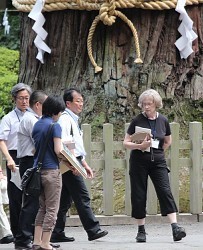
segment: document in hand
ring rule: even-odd
[[[22,190],[21,185],[21,179],[19,169],[19,167],[16,167],[15,170],[15,172],[11,171],[11,177],[10,181],[14,183],[16,185],[18,189]]]
[[[86,180],[87,176],[87,173],[85,169],[77,159],[65,145],[64,143],[63,146],[63,147],[61,151],[59,152],[63,155],[64,159],[68,161],[72,167],[74,167]],[[70,170],[67,165],[67,171]],[[65,172],[64,170],[63,172]]]
[[[148,137],[150,140],[151,136],[151,129],[140,127],[139,126],[135,126],[135,133],[131,135],[131,141],[140,144],[138,143],[142,143],[145,138]],[[150,152],[150,147],[145,150],[145,151]]]

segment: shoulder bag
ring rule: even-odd
[[[45,141],[41,146],[40,152],[38,160],[37,166],[30,168],[26,170],[22,177],[21,184],[22,189],[25,194],[28,195],[35,197],[39,197],[39,196],[41,192],[41,172],[40,172],[42,165],[43,160],[47,146],[48,142],[51,132],[54,123],[51,123],[48,130]]]

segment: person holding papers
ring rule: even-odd
[[[4,155],[6,159],[7,183],[8,181],[7,189],[9,201],[9,206],[10,218],[11,230],[15,238],[18,228],[18,221],[21,208],[22,200],[22,192],[11,180],[11,172],[16,172],[16,167],[19,163],[19,161],[16,156],[17,156],[17,133],[19,126],[20,122],[28,108],[29,104],[29,99],[32,91],[30,87],[23,83],[18,83],[12,88],[11,93],[13,100],[15,104],[15,108],[10,112],[3,117],[1,121],[0,128],[0,149]]]
[[[168,174],[169,170],[166,163],[164,152],[171,144],[172,140],[170,127],[167,118],[160,114],[157,110],[163,107],[162,100],[158,92],[152,89],[150,89],[143,92],[140,96],[138,102],[138,106],[142,109],[142,113],[136,116],[131,122],[128,129],[123,143],[126,148],[131,150],[130,159],[130,168],[129,173],[130,175],[131,189],[132,216],[137,220],[138,227],[138,231],[136,239],[137,242],[146,242],[145,222],[146,212],[147,184],[148,176],[150,176],[155,188],[159,202],[162,216],[168,216],[172,228],[173,240],[178,241],[187,235],[186,234],[185,229],[177,224],[177,218],[176,214],[178,210],[173,197],[170,186]],[[132,142],[132,137],[136,137],[135,135],[138,130],[149,132],[142,141],[136,142],[134,139]]]
[[[65,242],[74,241],[74,237],[67,237],[64,232],[67,212],[71,205],[73,199],[75,205],[81,221],[85,230],[86,230],[88,236],[88,240],[90,241],[98,239],[108,234],[108,232],[100,229],[99,221],[96,219],[90,206],[90,199],[88,191],[82,176],[76,170],[72,169],[62,174],[62,188],[59,211],[57,217],[56,224],[51,238],[51,242]],[[79,117],[77,116],[82,112],[83,106],[83,98],[81,94],[77,89],[72,88],[65,90],[63,97],[66,106],[65,110],[61,116],[58,121],[61,126],[62,130],[62,142],[71,142],[75,143],[75,149],[73,150],[76,157],[81,164],[86,170],[88,178],[92,178],[93,174],[92,170],[89,166],[85,160],[86,153],[84,148],[82,131],[80,128],[78,121]]]
[[[20,176],[22,177],[26,170],[33,167],[34,157],[34,150],[35,152],[34,142],[32,138],[32,130],[35,123],[39,120],[42,115],[42,103],[46,100],[47,96],[45,92],[41,90],[35,90],[31,95],[29,101],[30,109],[25,114],[22,119],[20,123],[19,128],[17,135],[17,157],[19,160],[19,166]],[[15,248],[22,248],[31,249],[32,247],[31,241],[33,237],[34,231],[34,223],[36,215],[38,210],[39,204],[38,198],[23,194],[23,200],[18,223],[18,231],[15,238]]]

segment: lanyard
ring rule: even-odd
[[[156,127],[157,115],[156,113],[156,117],[155,120],[150,120],[147,116],[146,114],[145,114],[147,118],[148,123],[150,127],[152,135],[153,135],[153,139],[157,138],[156,137]]]
[[[157,114],[156,112],[156,116],[155,120],[150,120],[147,116],[146,114],[145,114],[147,118],[148,123],[150,127],[152,135],[153,135],[153,139],[155,140],[156,134],[156,124],[157,118]],[[154,148],[150,147],[151,155],[151,161],[154,162],[154,154],[153,149]]]
[[[20,122],[20,119],[18,115],[16,110],[14,109],[15,112],[19,122]]]
[[[80,136],[81,134],[81,130],[78,122],[76,118],[67,110],[65,110],[66,113],[71,116],[74,121],[76,124],[78,128]],[[71,131],[72,129],[72,124],[71,126]],[[73,131],[72,132],[73,134]]]
[[[156,137],[156,119],[152,121],[151,122],[148,118],[148,123],[150,127],[152,135],[153,135],[153,139],[157,138]]]

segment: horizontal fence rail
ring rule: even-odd
[[[110,216],[114,215],[114,181],[114,171],[119,169],[124,171],[125,175],[124,181],[125,183],[125,215],[131,215],[130,187],[129,176],[129,159],[130,151],[123,148],[123,141],[114,141],[113,136],[113,125],[108,123],[103,125],[103,136],[102,141],[98,142],[92,141],[91,129],[91,125],[87,124],[82,124],[85,148],[87,153],[86,160],[87,162],[95,171],[100,169],[102,170],[103,186],[103,198],[102,207],[103,215]],[[198,122],[189,122],[189,129],[188,140],[180,140],[180,124],[176,123],[170,123],[172,134],[172,144],[166,156],[168,166],[170,170],[170,178],[171,188],[178,207],[180,198],[179,193],[180,182],[179,173],[181,167],[188,169],[189,175],[189,180],[190,196],[189,194],[190,210],[191,214],[202,214],[202,150],[203,146],[202,135],[202,123]],[[150,215],[154,215],[158,214],[158,206],[157,197],[154,188],[150,179],[149,178],[148,185],[147,214]],[[89,191],[91,195],[92,180],[90,180],[85,180]],[[0,153],[0,161],[3,166],[5,166],[5,162]],[[120,157],[120,154],[114,154],[119,151],[123,152],[124,156]],[[187,151],[186,156],[180,153],[182,151]],[[129,124],[126,124],[124,129],[127,130]]]

